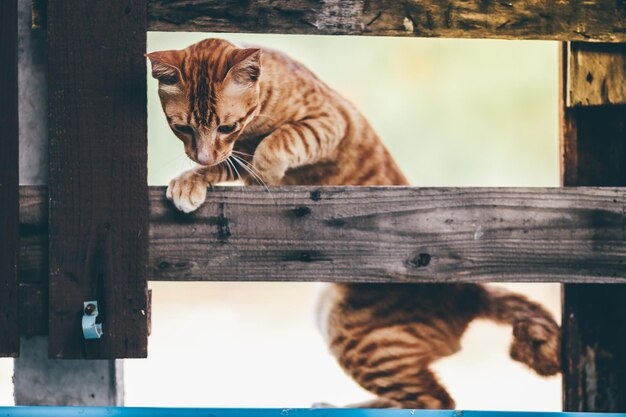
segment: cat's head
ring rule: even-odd
[[[197,163],[208,166],[218,164],[229,157],[235,142],[246,125],[259,113],[259,80],[261,73],[261,49],[243,49],[221,39],[207,39],[182,50],[172,50],[152,52],[146,55],[150,59],[152,67],[152,76],[159,81],[159,96],[168,122],[175,135],[183,141],[186,154]]]

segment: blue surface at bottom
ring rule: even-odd
[[[361,409],[325,409],[321,408],[309,409],[296,408],[288,409],[222,408],[150,408],[128,407],[49,407],[45,406],[29,407],[21,407],[0,407],[0,417],[581,417],[595,417],[626,416],[626,413],[574,413],[538,412],[482,411],[419,410]]]

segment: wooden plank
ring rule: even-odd
[[[417,0],[398,2],[379,0],[330,0],[326,1],[298,0],[259,0],[243,2],[236,0],[200,0],[192,2],[184,0],[148,0],[149,30],[164,31],[246,32],[263,33],[360,35],[516,39],[573,40],[588,41],[626,42],[626,5],[623,1],[601,0],[540,1],[526,0],[493,1],[489,0]]]
[[[563,136],[568,139],[563,142],[563,161],[569,161],[578,160],[577,164],[565,164],[563,168],[565,185],[585,185],[624,186],[625,182],[626,162],[626,106],[599,106],[597,107],[579,107],[566,110],[566,120],[562,123],[568,130]]]
[[[618,44],[570,43],[568,47],[568,57],[569,75],[567,79],[567,106],[593,106],[609,104],[626,104],[626,60],[626,43]]]
[[[49,353],[52,358],[102,358],[145,357],[147,341],[147,282],[146,278],[148,213],[147,164],[147,125],[145,68],[146,32],[146,0],[94,2],[69,0],[48,2],[48,58],[50,166],[49,185],[50,210],[49,253],[50,289],[49,322],[50,336]],[[82,305],[85,300],[97,300],[105,334],[101,339],[84,342],[81,329]]]
[[[570,284],[564,286],[563,325],[564,372],[563,377],[564,411],[589,412],[609,412],[626,413],[626,332],[623,327],[626,322],[626,309],[624,305],[626,290],[624,285]]]
[[[48,285],[48,197],[47,186],[23,186],[19,188],[20,200],[19,227],[19,238],[20,244],[18,264],[20,285]]]
[[[626,212],[626,188],[583,188],[559,189],[491,188],[425,189],[405,187],[375,188],[326,187],[322,188],[296,187],[271,188],[271,195],[261,187],[235,188],[217,188],[209,194],[208,202],[196,213],[185,215],[177,211],[164,199],[164,187],[150,187],[150,280],[171,281],[386,281],[460,282],[499,281],[626,282]],[[40,201],[45,200],[45,190],[24,188],[22,194],[23,218],[30,218],[33,225],[43,224],[38,217]],[[37,239],[31,238],[29,247],[22,249],[22,262],[27,270],[37,270],[27,265],[38,262]]]
[[[20,335],[25,337],[44,336],[48,335],[48,288],[47,284],[21,284],[19,287],[19,313]]]
[[[71,361],[48,359],[48,251],[48,209],[47,188],[43,188],[45,196],[36,206],[20,212],[20,240],[21,244],[19,268],[19,319],[21,335],[20,357],[13,362],[13,396],[16,405],[122,405],[124,388],[123,381],[123,360],[85,360]],[[47,108],[41,104],[47,102],[46,63],[42,58],[46,56],[47,45],[46,34],[43,30],[32,30],[31,8],[35,5],[29,0],[18,0],[19,96],[20,134],[20,180],[22,184],[47,185],[48,169],[48,159]],[[23,260],[27,248],[39,248],[36,252],[38,261],[31,265]],[[37,223],[29,213],[35,213]]]
[[[7,0],[0,3],[0,162],[0,326],[0,356],[17,356],[19,352],[19,338],[17,289],[17,263],[19,243],[18,238],[19,209],[18,146],[18,94],[17,85],[18,81],[17,64],[17,0]]]
[[[626,285],[595,285],[565,285],[563,289],[563,407],[565,411],[592,412],[626,412],[626,332],[623,327],[626,320]],[[626,106],[605,105],[594,107],[567,108],[564,98],[562,104],[562,158],[563,186],[626,186]],[[562,83],[562,99],[566,96],[573,74],[563,64]],[[625,79],[626,68],[622,67],[616,76]],[[606,56],[606,67],[614,61],[614,57]],[[579,45],[572,45],[570,49],[584,51]],[[562,53],[562,62],[566,62],[566,56]]]

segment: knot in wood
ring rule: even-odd
[[[309,207],[303,206],[299,206],[294,209],[293,212],[296,217],[303,217],[308,215],[311,213],[311,209]]]
[[[424,253],[420,253],[414,257],[408,262],[412,267],[419,268],[428,266],[432,258],[430,254]]]

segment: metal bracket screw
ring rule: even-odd
[[[84,338],[87,340],[94,339],[100,339],[103,333],[102,328],[102,324],[96,323],[96,319],[99,313],[98,308],[97,301],[86,301],[84,303],[83,310],[84,312],[82,320],[82,327]]]

